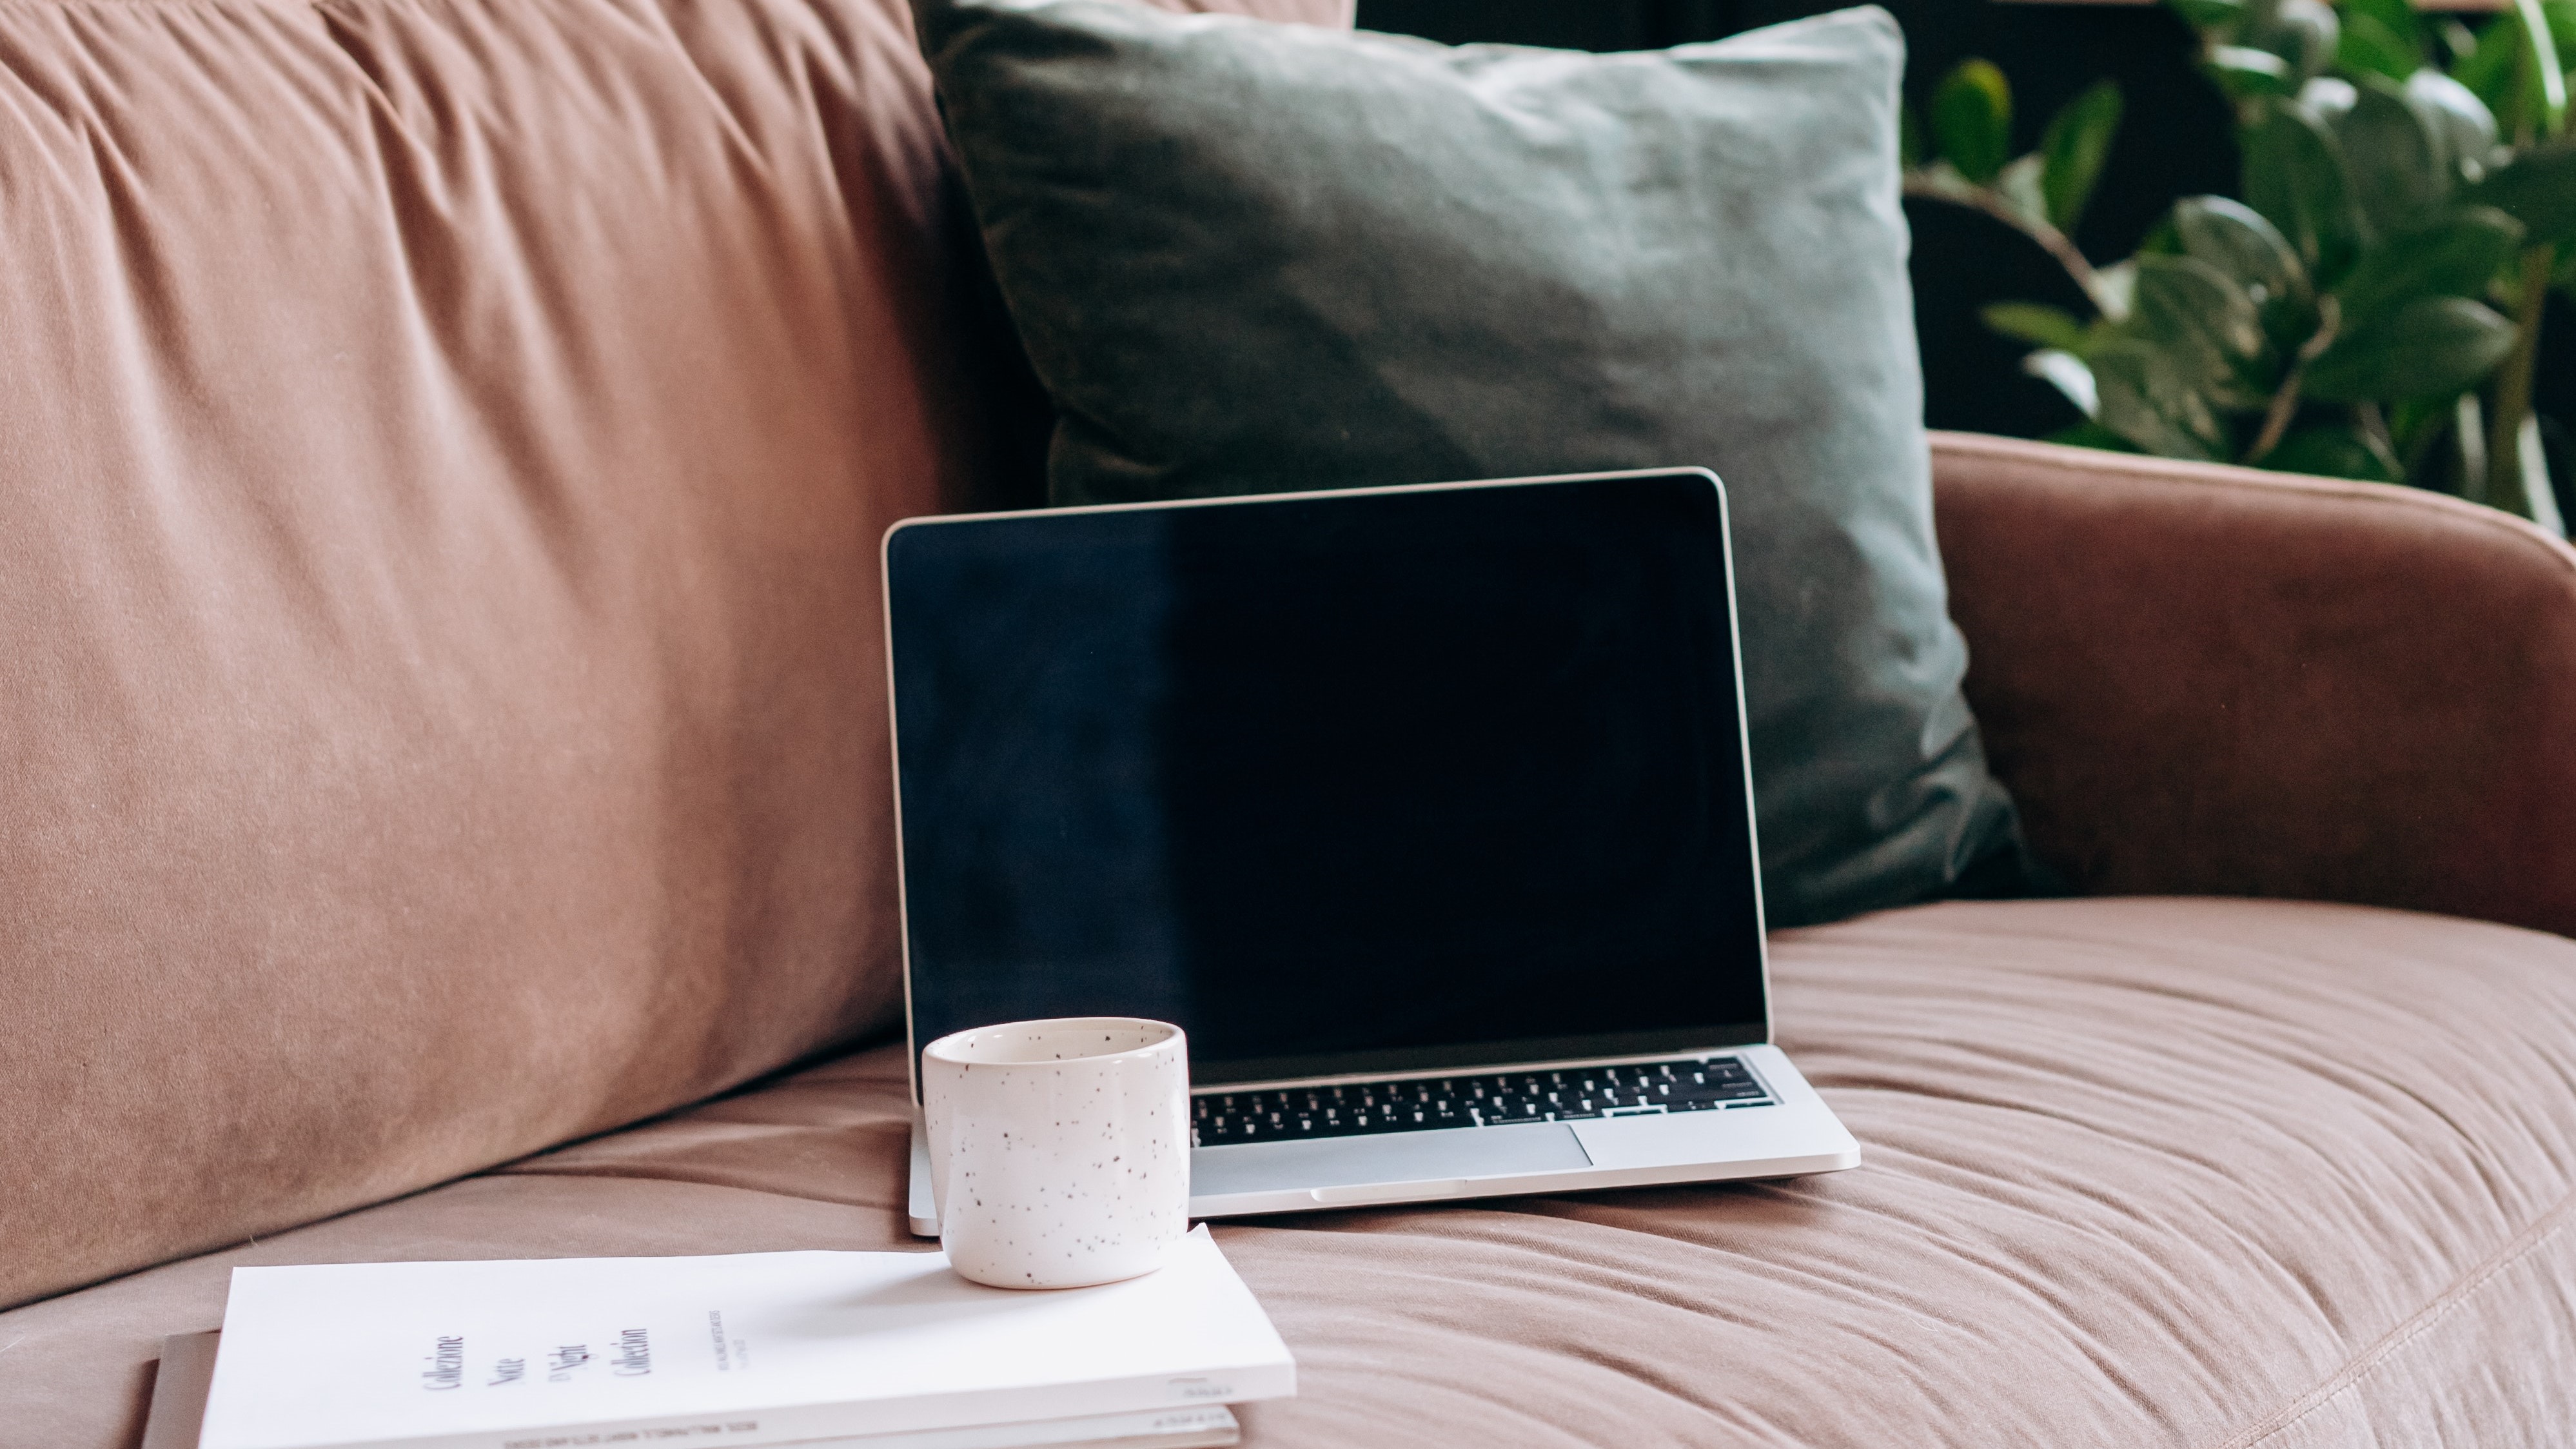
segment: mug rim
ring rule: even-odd
[[[1185,1031],[1176,1024],[1155,1019],[1117,1016],[1089,1016],[1061,1018],[1042,1018],[992,1024],[959,1030],[939,1037],[923,1048],[923,1058],[961,1067],[1013,1068],[1018,1067],[1061,1067],[1099,1063],[1111,1063],[1168,1050],[1187,1040]],[[988,1033],[1037,1028],[1065,1031],[1086,1030],[1100,1027],[1157,1028],[1166,1033],[1161,1039],[1118,1051],[1026,1061],[999,1061],[979,1060],[954,1054],[955,1043]]]

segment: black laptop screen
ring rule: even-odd
[[[1190,1034],[1196,1082],[1667,1050],[1764,1039],[1762,949],[1730,614],[1723,503],[1706,475],[1686,474],[1098,512],[1037,513],[906,525],[887,544],[912,1021],[916,1045],[969,1026],[1044,1016],[1115,1014],[1175,1020]]]

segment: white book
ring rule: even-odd
[[[1021,1423],[805,1441],[794,1449],[1046,1449],[1052,1445],[1075,1449],[1227,1449],[1240,1443],[1240,1424],[1226,1405],[1210,1405]],[[213,1330],[166,1337],[139,1449],[198,1449],[205,1406],[221,1334]]]
[[[1294,1360],[1203,1227],[1191,1233],[1158,1272],[1123,1283],[1043,1293],[985,1288],[955,1276],[940,1253],[795,1252],[701,1257],[334,1265],[235,1269],[198,1449],[561,1449],[605,1445],[757,1446],[855,1438],[888,1449],[1002,1449],[1074,1438],[885,1438],[1198,1408],[1294,1393]]]

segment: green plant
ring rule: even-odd
[[[2243,199],[2186,197],[2126,261],[2096,268],[2070,241],[2120,126],[2121,96],[2106,83],[2085,92],[2048,122],[2035,152],[2010,157],[2011,89],[1995,66],[1971,59],[1943,80],[1932,99],[1928,139],[1909,123],[1907,191],[1977,208],[2024,233],[2056,259],[2091,303],[2090,319],[2028,302],[1989,307],[1987,325],[2035,346],[2024,367],[2060,389],[2087,417],[2063,441],[2440,488],[2538,519],[2562,533],[2530,405],[2543,305],[2553,284],[2576,292],[2576,143],[2568,140],[2568,58],[2576,58],[2576,0],[2522,0],[2479,32],[2386,0],[2173,0],[2202,38],[2204,68],[2236,111]]]

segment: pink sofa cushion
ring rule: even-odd
[[[0,1208],[0,1304],[306,1221],[693,1100],[892,1019],[897,951],[874,547],[892,519],[998,496],[986,400],[1006,336],[976,330],[976,280],[904,0],[192,0],[50,0],[0,17],[0,765],[0,1133],[10,1157]],[[1333,20],[1340,0],[1279,0],[1278,11]]]
[[[1864,1145],[1859,1170],[1803,1180],[1284,1218],[1220,1227],[1219,1238],[1300,1359],[1300,1397],[1245,1411],[1255,1449],[1626,1444],[2231,1449],[2440,1444],[2559,1449],[2576,1411],[2576,969],[2576,942],[2506,927],[2346,906],[2141,899],[1935,906],[1778,937],[1775,970],[1784,1040]],[[879,1049],[677,1117],[287,1236],[1,1315],[0,1442],[97,1449],[129,1442],[160,1335],[216,1326],[231,1263],[906,1246],[901,1174],[908,1131],[900,1050]]]

